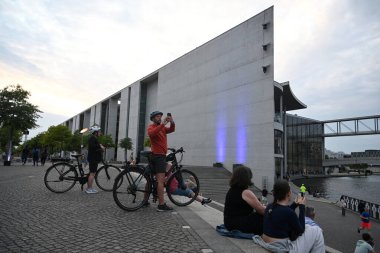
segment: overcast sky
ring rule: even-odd
[[[32,93],[30,101],[43,111],[43,118],[38,122],[41,127],[33,131],[32,135],[62,122],[121,89],[269,7],[274,5],[275,49],[275,81],[289,81],[296,96],[307,105],[307,109],[293,112],[301,116],[322,120],[380,114],[380,2],[376,0],[350,1],[334,0],[283,0],[279,1],[249,0],[127,0],[120,1],[106,0],[80,0],[42,1],[0,0],[0,88],[13,84],[19,84]],[[380,149],[380,136],[363,136],[365,137],[331,138],[326,140],[326,147],[335,151],[360,151],[366,149]]]

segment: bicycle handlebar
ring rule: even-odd
[[[184,152],[183,147],[179,148],[178,150],[176,150],[173,148],[168,148],[168,150],[169,150],[173,153],[177,154],[178,153],[184,153],[185,151]]]

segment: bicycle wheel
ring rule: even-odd
[[[143,168],[136,166],[132,166],[122,171],[116,178],[113,187],[113,197],[117,205],[121,208],[127,211],[134,211],[140,208],[148,201],[151,190],[151,181],[148,175],[145,173]]]
[[[44,182],[47,188],[51,191],[57,193],[63,193],[69,190],[75,185],[76,181],[78,178],[78,174],[75,168],[75,167],[70,164],[66,163],[56,163],[49,167],[46,172],[44,178]]]
[[[181,169],[172,174],[167,181],[166,186],[166,191],[169,198],[175,205],[180,206],[184,206],[188,205],[194,201],[197,197],[199,192],[199,181],[197,177],[194,173],[190,171],[185,169]]]
[[[95,180],[98,187],[104,191],[112,191],[113,189],[113,185],[116,177],[120,174],[121,170],[117,167],[112,165],[105,165],[98,169],[95,175]]]

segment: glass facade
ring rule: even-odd
[[[286,120],[287,126],[286,130],[287,136],[287,169],[290,175],[297,174],[318,174],[323,173],[322,163],[324,147],[324,137],[322,137],[323,131],[323,125],[314,120],[292,115],[286,114]]]

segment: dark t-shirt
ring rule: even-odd
[[[247,216],[253,212],[253,208],[242,198],[242,192],[246,189],[236,188],[230,188],[226,196],[224,211],[224,217],[230,218],[235,217]]]
[[[290,206],[284,206],[277,204],[273,207],[273,204],[269,204],[265,210],[264,221],[263,233],[271,237],[276,238],[282,239],[286,238],[290,238],[290,240],[294,240],[304,232],[305,228],[305,205],[299,205],[299,218],[294,210],[297,206],[295,203]]]
[[[98,163],[102,161],[102,149],[97,139],[94,135],[91,135],[88,141],[88,154],[87,159],[89,163]]]
[[[226,196],[224,211],[224,224],[228,230],[239,230],[244,233],[253,233],[261,236],[263,229],[263,216],[254,211],[254,210],[242,197],[242,192],[246,189],[238,188],[230,188]]]

